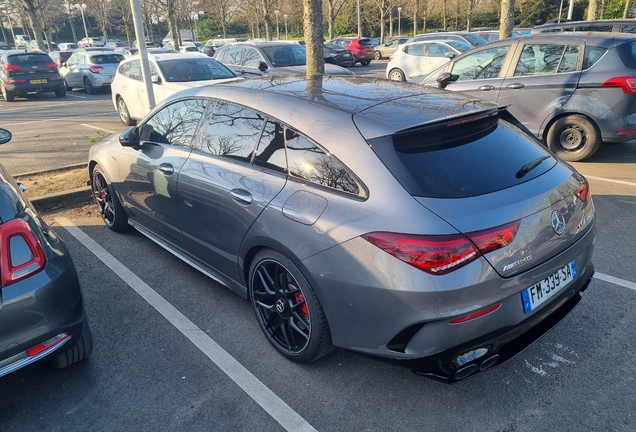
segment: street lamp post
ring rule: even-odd
[[[88,39],[89,38],[87,29],[86,22],[85,18],[84,11],[86,8],[86,4],[76,4],[75,7],[80,10],[82,18],[85,34],[86,39]]]
[[[279,25],[279,15],[280,11],[279,10],[275,10],[274,12],[276,16],[277,32],[277,39],[280,40]]]
[[[401,12],[402,8],[401,6],[397,8],[398,12],[398,36],[401,36]]]
[[[283,14],[284,20],[285,30],[286,40],[288,39],[288,35],[287,20],[288,14],[286,13]]]

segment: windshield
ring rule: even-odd
[[[447,40],[447,44],[454,48],[461,53],[465,52],[473,48],[473,47],[463,42],[459,41],[455,41],[449,40],[448,42]]]
[[[479,46],[488,43],[488,41],[476,35],[472,34],[464,34],[463,36],[472,44],[475,46]]]
[[[271,46],[263,47],[262,49],[264,53],[273,66],[278,67],[306,65],[306,50],[305,46],[298,44],[291,45],[279,46]]]
[[[236,75],[222,64],[210,58],[198,57],[191,59],[166,60],[159,62],[159,67],[167,82],[181,82],[198,81],[222,79],[235,77]]]

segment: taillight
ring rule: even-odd
[[[407,263],[430,274],[437,275],[443,275],[456,270],[475,260],[480,256],[510,244],[516,234],[520,220],[500,226],[466,234],[438,235],[427,235],[405,234],[386,232],[374,232],[362,235],[363,238],[386,252]]]
[[[100,74],[100,71],[105,69],[103,68],[105,67],[96,65],[92,65],[87,68],[93,73],[96,74]]]
[[[636,93],[636,76],[619,76],[617,77],[613,77],[601,84],[601,87],[621,87],[625,94],[632,93]]]
[[[391,62],[393,58],[391,55],[388,60],[388,62]]]
[[[586,177],[581,176],[582,180],[582,183],[575,193],[576,196],[583,202],[587,202],[591,196],[591,193],[588,181],[584,178]]]
[[[48,63],[47,66],[49,69],[57,69],[58,65],[54,62],[53,63]]]
[[[2,288],[34,274],[44,269],[46,260],[44,252],[37,239],[26,222],[21,219],[15,219],[0,226],[0,269],[1,273],[0,282]]]
[[[9,71],[18,71],[22,69],[23,68],[19,65],[8,64],[4,64],[3,66],[4,70]]]

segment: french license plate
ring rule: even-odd
[[[33,84],[45,84],[47,83],[47,79],[37,79],[35,80],[30,80],[30,83]]]
[[[521,292],[523,302],[524,312],[529,313],[545,302],[560,290],[577,277],[576,263],[572,261],[531,287],[526,289]]]

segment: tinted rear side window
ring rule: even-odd
[[[607,50],[604,48],[598,47],[586,46],[585,51],[583,64],[582,69],[584,70],[589,68],[596,64],[603,55]]]
[[[616,48],[619,55],[625,66],[632,69],[636,69],[636,42],[632,42],[625,44],[621,45]]]
[[[389,139],[378,139],[371,143],[374,150],[395,176],[412,195],[439,198],[466,198],[485,194],[512,187],[542,174],[551,168],[556,163],[547,150],[512,124],[504,120],[493,118],[449,126],[446,130],[414,132],[410,134],[397,135]],[[531,165],[535,161],[539,161],[537,167],[520,176],[520,170]]]

